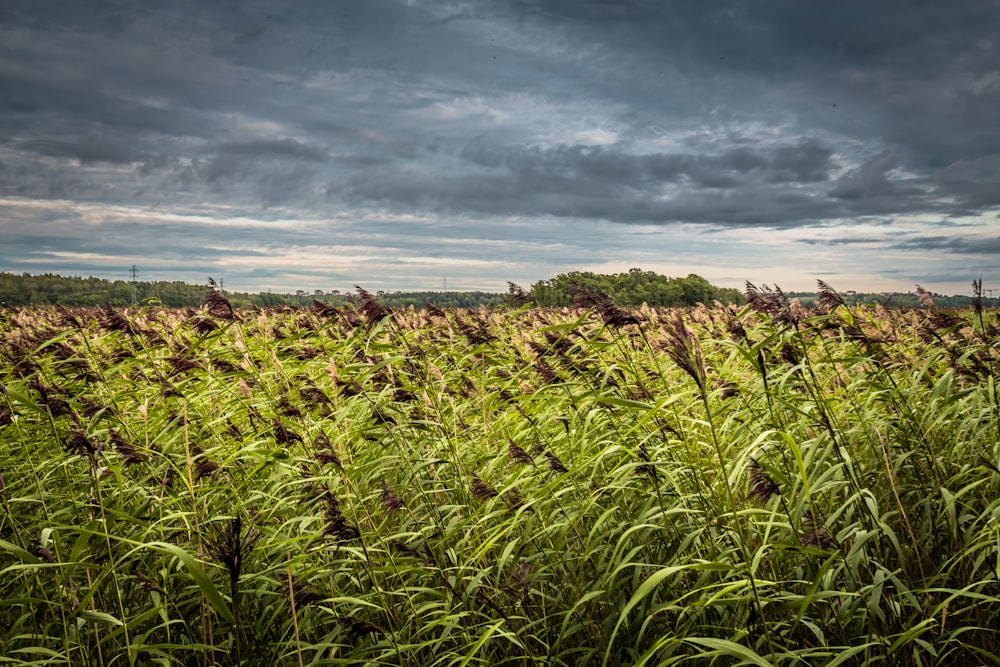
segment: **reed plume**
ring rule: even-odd
[[[838,306],[842,306],[846,307],[846,303],[838,292],[832,288],[829,284],[822,280],[817,280],[818,290],[817,301],[829,310],[835,310]]]
[[[530,294],[526,292],[518,285],[512,282],[508,281],[508,294],[504,297],[504,301],[509,305],[515,307],[520,307],[534,302],[534,298]]]
[[[285,574],[285,580],[286,586],[291,589],[295,608],[297,610],[302,609],[309,605],[323,600],[325,598],[306,584],[296,579],[291,574]]]
[[[497,490],[485,483],[479,476],[474,474],[472,477],[471,491],[473,496],[482,500],[488,499],[498,496]]]
[[[369,326],[373,326],[390,315],[392,312],[390,308],[380,303],[368,292],[359,286],[354,286],[358,290],[359,300],[359,311]]]
[[[219,464],[209,459],[205,451],[198,444],[191,443],[190,448],[192,455],[192,459],[198,479],[211,476],[219,469]]]
[[[321,316],[333,318],[337,317],[339,314],[338,308],[322,302],[314,298],[312,301],[311,309],[317,314]]]
[[[815,520],[811,512],[807,510],[804,514],[802,520],[803,532],[799,534],[803,545],[818,547],[824,549],[830,550],[837,547],[837,543]]]
[[[326,536],[332,535],[342,541],[350,541],[360,538],[360,531],[354,526],[350,524],[344,515],[336,498],[332,493],[326,492],[323,497],[326,502],[326,508],[324,513],[327,523],[322,534]]]
[[[972,292],[973,290],[972,304],[975,314],[979,317],[981,317],[983,312],[983,296],[982,277],[977,280],[972,280]]]
[[[780,495],[780,489],[777,483],[769,476],[764,468],[754,457],[750,457],[749,461],[750,479],[750,490],[748,494],[748,500],[756,500],[761,502],[765,502],[773,495]]]
[[[636,452],[637,458],[643,462],[636,467],[635,474],[642,474],[646,475],[655,481],[658,477],[655,467],[652,463],[645,443],[641,443]]]
[[[325,433],[321,431],[314,439],[314,444],[318,452],[314,457],[321,465],[331,463],[337,467],[343,469],[342,463]]]
[[[512,440],[508,440],[508,456],[512,462],[520,464],[535,465],[533,458],[525,450],[519,446]]]
[[[756,311],[769,315],[775,322],[788,324],[794,326],[798,323],[797,318],[792,309],[788,298],[776,284],[773,289],[765,283],[759,288],[748,280],[745,284],[745,297],[748,304]]]
[[[117,431],[111,429],[109,436],[113,447],[123,458],[126,465],[132,465],[144,463],[148,460],[148,456],[143,452],[130,443]]]
[[[544,456],[547,460],[549,469],[557,473],[563,474],[569,472],[569,470],[556,455],[550,452],[546,451]]]
[[[439,317],[447,320],[447,316],[444,311],[439,308],[433,304],[425,300],[424,304],[424,308],[431,317]]]
[[[287,428],[279,417],[275,417],[273,421],[273,432],[276,442],[280,444],[288,445],[294,442],[302,442],[303,440],[299,434]]]
[[[574,282],[570,282],[570,291],[573,296],[573,303],[574,307],[593,309],[598,312],[606,326],[613,328],[620,328],[630,324],[639,325],[639,320],[625,310],[614,305],[608,295],[597,289],[580,285]]]
[[[207,308],[209,314],[213,317],[225,320],[235,320],[236,318],[234,311],[228,299],[217,290],[217,285],[213,279],[209,276],[209,289],[205,295],[203,303]]]
[[[109,303],[105,303],[98,315],[99,324],[106,330],[113,331],[120,331],[129,335],[136,335],[136,331],[128,320],[120,313],[113,308]]]
[[[383,505],[391,515],[403,507],[404,503],[401,498],[397,495],[392,487],[386,480],[381,481],[380,498]]]
[[[700,390],[705,391],[706,372],[699,342],[685,325],[682,314],[677,310],[672,321],[668,321],[665,326],[665,331],[668,337],[666,352],[673,362],[694,380]]]

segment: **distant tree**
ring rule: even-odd
[[[570,287],[573,284],[598,290],[612,297],[613,301],[620,306],[636,306],[646,303],[651,306],[687,306],[719,300],[724,303],[742,303],[742,295],[739,290],[714,286],[698,275],[690,274],[685,278],[670,278],[654,272],[633,268],[628,273],[612,274],[597,274],[590,272],[572,272],[559,275],[552,279],[537,282],[532,286],[531,295],[540,306],[569,306],[573,300]]]

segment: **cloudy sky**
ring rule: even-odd
[[[133,263],[145,280],[222,280],[236,290],[443,288],[505,291],[507,279],[523,285],[576,269],[612,273],[638,267],[675,276],[697,273],[720,285],[740,287],[745,280],[810,291],[820,277],[839,289],[912,290],[915,283],[945,293],[967,293],[974,277],[1000,290],[1000,2],[911,0],[766,1],[644,0],[177,0],[5,0],[0,7],[0,271],[126,278]]]

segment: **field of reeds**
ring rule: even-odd
[[[357,306],[235,311],[213,290],[200,310],[28,308],[0,310],[0,665],[410,665],[414,667],[484,665],[952,665],[1000,663],[1000,322],[979,304],[960,312],[850,308],[822,283],[818,308],[805,310],[775,290],[747,286],[747,306],[621,310],[597,292],[580,289],[574,309],[388,310],[365,293]]]

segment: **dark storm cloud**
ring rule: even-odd
[[[972,211],[1000,206],[1000,155],[992,155],[983,157],[957,160],[934,176],[940,191],[953,196]]]
[[[898,212],[937,208],[923,188],[889,178],[888,173],[897,165],[893,156],[880,156],[843,175],[832,188],[825,184],[833,170],[832,151],[813,139],[769,149],[734,148],[718,155],[657,153],[639,155],[619,149],[588,146],[524,147],[499,146],[476,140],[458,153],[461,163],[423,171],[406,167],[354,174],[330,186],[328,192],[356,204],[374,204],[399,209],[440,210],[494,214],[514,213],[597,219],[629,223],[663,223],[682,222],[789,226],[858,214]]]
[[[837,238],[831,239],[803,238],[797,239],[798,242],[810,245],[833,246],[862,245],[884,245],[886,239],[877,237],[859,237],[855,238]]]
[[[820,5],[793,0],[712,2],[641,0],[460,0],[444,3],[368,0],[356,3],[251,1],[8,0],[0,12],[0,196],[174,212],[210,207],[220,219],[246,215],[261,220],[370,219],[370,214],[397,216],[378,243],[396,253],[444,254],[423,241],[437,233],[468,242],[484,240],[470,226],[503,229],[512,217],[545,231],[564,224],[606,230],[606,222],[666,226],[685,222],[707,230],[875,224],[895,225],[900,216],[944,221],[903,241],[887,233],[881,242],[898,250],[939,250],[944,255],[974,254],[981,240],[964,227],[944,228],[948,219],[977,218],[995,227],[1000,206],[1000,60],[1000,0],[959,3],[848,0]],[[91,214],[90,240],[70,233],[74,243],[19,231],[21,249],[97,250],[104,234],[126,239],[116,217]],[[184,235],[239,256],[240,248],[213,240],[223,227],[187,231],[148,222],[147,233],[175,245],[171,257],[196,251]],[[224,224],[250,255],[279,232],[308,247],[309,233]],[[559,262],[588,258],[583,244]],[[333,236],[312,232],[314,242],[336,243]],[[663,253],[674,250],[663,237],[652,235]],[[7,242],[5,255],[15,261],[19,251]],[[16,222],[0,219],[8,239]],[[873,238],[869,230],[853,235],[860,242]],[[401,220],[412,213],[434,222]],[[108,251],[129,252],[109,240]]]
[[[612,70],[626,63],[632,67],[621,85],[642,81],[646,85],[657,70],[676,70],[704,81],[696,96],[714,110],[738,118],[766,113],[774,120],[791,118],[793,123],[815,124],[858,140],[879,143],[898,156],[903,166],[932,175],[960,161],[996,155],[1000,150],[1000,126],[996,122],[996,109],[1000,107],[1000,80],[996,26],[1000,24],[1000,2],[992,1],[957,4],[892,0],[877,3],[841,2],[818,6],[791,0],[763,3],[628,2],[612,3],[565,0],[521,0],[507,3],[524,24],[543,23],[579,46],[590,41],[603,57],[595,58],[594,68]],[[975,208],[981,200],[973,198],[968,203]]]
[[[895,244],[891,247],[908,250],[934,250],[956,254],[981,255],[1000,255],[1000,237],[978,238],[949,237],[944,236],[924,236],[905,240]]]
[[[117,141],[109,141],[97,138],[87,138],[76,140],[67,141],[43,139],[28,140],[14,143],[14,147],[19,150],[43,156],[74,159],[84,164],[105,162],[115,164],[129,164],[142,160],[145,155],[142,151],[137,151],[134,146],[121,143]]]

